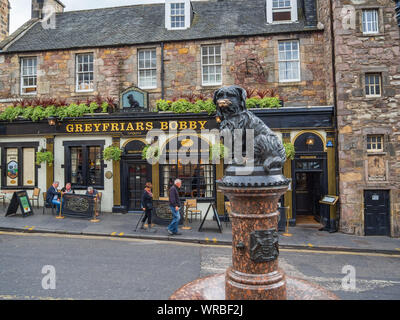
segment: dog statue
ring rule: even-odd
[[[234,129],[254,129],[254,166],[262,166],[268,175],[272,169],[282,169],[286,159],[286,153],[282,142],[274,132],[268,128],[263,121],[247,110],[246,103],[247,94],[245,90],[238,86],[231,86],[221,88],[214,93],[214,102],[217,110],[216,119],[220,126],[221,133],[228,131],[233,132]],[[245,135],[243,135],[243,140],[245,140]],[[246,141],[243,141],[244,146]]]

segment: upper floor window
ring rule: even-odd
[[[222,68],[221,45],[212,45],[210,46],[204,46],[201,48],[202,62],[202,85],[222,85]]]
[[[139,88],[144,89],[152,89],[157,88],[157,72],[156,53],[156,49],[150,49],[148,50],[139,50],[138,55],[138,84]]]
[[[94,60],[93,53],[87,53],[83,54],[76,54],[76,92],[86,92],[94,90]]]
[[[35,57],[23,57],[25,58],[21,58],[21,94],[23,95],[32,94],[36,94],[37,92],[37,58]]]
[[[299,40],[292,40],[290,41],[279,41],[278,45],[279,47],[279,82],[291,82],[300,81],[300,63],[299,44]]]
[[[191,1],[189,0],[165,0],[165,27],[169,30],[179,30],[186,29],[190,27],[191,21],[193,15]]]
[[[368,72],[365,76],[365,93],[367,97],[380,97],[382,89],[381,88],[381,74],[369,73]]]
[[[267,22],[269,23],[290,22],[297,21],[298,17],[297,10],[297,0],[266,0],[267,2],[266,9],[267,7]]]
[[[362,29],[364,34],[374,34],[379,33],[379,27],[378,10],[374,9],[372,10],[363,10],[362,13]]]
[[[173,29],[180,28],[184,28],[185,26],[185,3],[171,3],[171,28]]]

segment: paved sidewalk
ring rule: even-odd
[[[220,233],[216,221],[206,221],[202,232],[197,231],[201,221],[195,221],[190,224],[192,230],[180,230],[182,236],[169,236],[165,226],[156,225],[153,232],[139,229],[135,232],[134,230],[140,217],[140,214],[116,214],[106,213],[102,214],[98,223],[93,223],[87,220],[68,218],[59,220],[49,213],[42,215],[42,209],[36,209],[36,215],[24,218],[20,215],[5,217],[4,209],[0,211],[0,231],[36,232],[81,235],[104,236],[124,237],[159,240],[192,242],[205,244],[232,245],[232,235],[231,224],[222,222],[224,232]],[[290,237],[285,236],[280,231],[280,248],[301,248],[311,250],[333,250],[400,254],[400,240],[388,237],[363,237],[343,234],[339,232],[333,233],[318,231],[318,228],[309,226],[298,226],[289,228]]]

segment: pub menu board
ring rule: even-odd
[[[331,195],[328,195],[324,196],[322,200],[319,202],[322,204],[332,205],[332,206],[336,204],[339,199],[339,198],[340,197]]]
[[[6,217],[17,213],[19,207],[21,208],[22,216],[25,217],[29,216],[34,214],[31,204],[29,200],[29,197],[26,191],[19,191],[14,193],[10,202],[6,215]]]

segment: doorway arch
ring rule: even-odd
[[[329,220],[329,209],[319,203],[322,197],[326,194],[328,189],[327,158],[327,154],[325,146],[325,140],[317,131],[302,131],[294,139],[294,145],[296,154],[292,164],[293,190],[292,196],[293,210],[292,214],[295,225],[300,222],[311,223],[323,222],[327,217]]]

